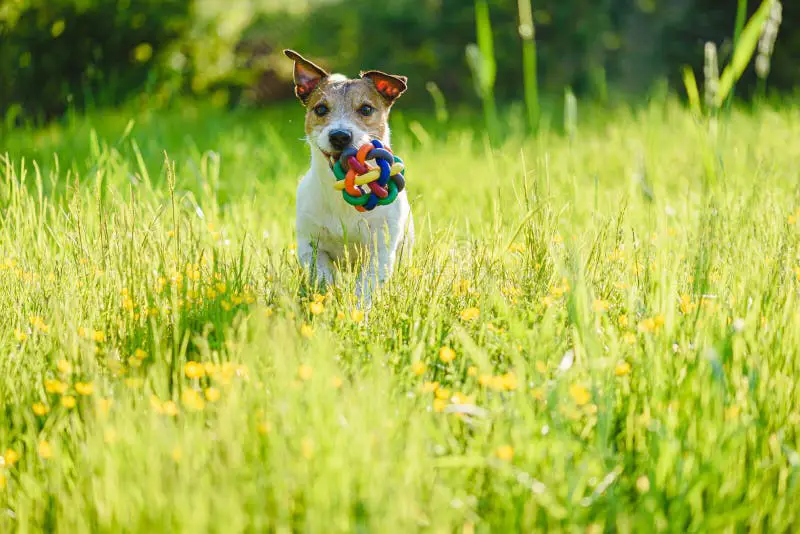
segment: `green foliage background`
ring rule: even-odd
[[[7,0],[0,5],[0,110],[9,122],[21,117],[50,118],[70,108],[119,103],[136,94],[144,94],[150,105],[161,104],[180,94],[213,94],[220,102],[263,102],[292,97],[285,83],[289,67],[278,52],[285,47],[294,47],[335,70],[353,74],[365,66],[409,75],[413,87],[408,99],[428,106],[427,81],[436,82],[449,102],[478,102],[464,54],[466,45],[475,41],[474,3],[466,0],[385,0],[379,4],[365,0],[265,0],[220,2],[216,0]],[[718,43],[722,62],[730,54],[737,2],[724,0],[532,0],[539,57],[539,78],[545,92],[560,94],[567,85],[580,94],[605,101],[611,95],[641,95],[665,79],[676,87],[682,64],[700,69],[706,40]],[[489,0],[497,58],[497,96],[502,100],[521,100],[522,80],[521,53],[517,0]],[[784,2],[783,29],[779,34],[770,82],[772,88],[789,90],[800,81],[800,65],[792,59],[800,56],[800,36],[786,30],[800,20],[800,9],[794,2]],[[745,87],[754,85],[752,75],[744,80]],[[750,12],[758,6],[751,0]]]

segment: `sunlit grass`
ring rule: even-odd
[[[306,162],[298,109],[226,115],[192,107],[162,115],[139,113],[133,126],[123,114],[81,119],[40,131],[6,133],[0,185],[0,531],[112,532],[409,531],[621,530],[791,530],[797,523],[800,411],[798,388],[800,241],[797,196],[797,108],[733,114],[721,124],[715,151],[719,180],[706,184],[706,145],[697,142],[699,127],[691,115],[670,102],[634,112],[622,109],[566,139],[544,126],[536,140],[524,140],[525,119],[508,113],[504,143],[489,154],[478,129],[433,127],[422,117],[398,117],[394,148],[406,161],[418,237],[413,263],[399,271],[366,316],[353,297],[351,273],[324,295],[309,288],[293,254],[293,190]]]

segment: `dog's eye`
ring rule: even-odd
[[[326,115],[330,112],[330,110],[327,105],[323,104],[319,104],[313,108],[314,113],[319,117],[322,117]]]
[[[372,115],[375,110],[375,108],[368,104],[364,104],[358,109],[358,113],[366,117]]]

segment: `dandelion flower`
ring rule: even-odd
[[[68,375],[72,373],[72,366],[68,360],[64,359],[59,359],[56,364],[58,372],[64,375]]]
[[[478,372],[478,370],[476,366],[469,366],[467,370],[467,376],[472,377],[473,377],[477,376]]]
[[[109,428],[104,430],[104,443],[109,444],[113,444],[117,442],[118,437],[116,432],[113,428]]]
[[[312,315],[319,315],[323,313],[325,309],[324,303],[320,302],[316,302],[316,301],[309,304],[309,310]]]
[[[103,343],[105,341],[106,337],[104,332],[99,330],[95,330],[93,333],[92,338],[95,342],[99,343]]]
[[[623,337],[623,342],[626,344],[631,345],[635,343],[636,341],[636,335],[632,333],[628,332],[630,333],[626,333]]]
[[[181,401],[184,406],[192,410],[197,411],[202,411],[205,407],[205,402],[200,394],[196,390],[192,389],[185,389],[181,396]]]
[[[45,389],[47,393],[63,394],[67,389],[67,384],[59,380],[52,379],[48,379],[44,381]]]
[[[499,447],[495,450],[495,456],[501,460],[507,462],[512,462],[514,455],[514,450],[512,446],[508,445],[504,445]]]
[[[424,363],[420,361],[417,361],[412,364],[411,369],[412,373],[416,376],[420,376],[424,374],[426,372],[427,368],[427,367]]]
[[[170,400],[165,402],[162,407],[164,414],[173,417],[177,416],[179,412],[176,402]]]
[[[194,361],[190,361],[185,364],[184,369],[185,374],[188,378],[193,379],[197,379],[202,378],[205,374],[205,367],[200,363]]]
[[[302,439],[301,444],[301,453],[303,457],[307,460],[309,460],[313,458],[315,451],[315,446],[314,441],[310,438],[307,437]]]
[[[38,443],[38,455],[44,459],[48,459],[52,457],[52,448],[50,444],[45,440],[43,440]]]
[[[80,395],[87,396],[92,395],[94,391],[94,385],[90,382],[77,382],[74,387],[76,392]]]
[[[212,387],[209,387],[204,390],[205,397],[207,401],[212,403],[216,402],[220,399],[221,395],[220,391],[216,388]]]
[[[439,383],[438,381],[436,382],[428,381],[422,384],[422,391],[426,393],[434,392],[438,390],[439,388]]]
[[[569,394],[573,400],[578,406],[582,406],[588,403],[591,398],[591,393],[583,386],[578,384],[574,384],[569,387]]]
[[[310,380],[312,377],[314,372],[313,367],[307,364],[302,364],[298,367],[297,374],[301,380],[306,381]]]
[[[501,376],[502,389],[509,391],[515,390],[518,386],[518,381],[515,374],[512,372],[508,372]]]
[[[302,337],[308,338],[312,337],[314,333],[314,328],[307,324],[303,324],[300,329],[300,333]]]
[[[76,405],[76,401],[75,397],[70,395],[62,396],[60,402],[62,406],[68,409],[73,409]]]
[[[450,395],[450,391],[448,389],[444,388],[437,388],[435,392],[435,397],[439,399],[445,400],[449,399]]]
[[[617,364],[615,368],[615,375],[619,377],[624,376],[630,373],[631,369],[631,365],[627,362],[622,362]]]
[[[439,357],[442,362],[446,363],[450,363],[455,359],[456,355],[455,351],[451,348],[446,346],[442,346],[439,351]]]
[[[447,405],[447,400],[439,398],[435,398],[433,401],[433,410],[438,413],[440,413],[444,411]]]
[[[480,312],[479,308],[475,307],[470,307],[463,310],[460,315],[461,319],[468,322],[476,319],[480,316]]]
[[[364,320],[365,316],[364,312],[363,311],[358,309],[354,309],[351,313],[351,320],[356,323],[360,323]]]
[[[10,468],[14,466],[20,458],[19,454],[15,450],[8,448],[5,452],[3,456],[3,464],[6,468]]]
[[[14,334],[17,341],[21,343],[28,339],[28,335],[19,328],[15,328],[14,330]]]

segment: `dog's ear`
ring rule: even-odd
[[[379,94],[391,104],[405,92],[407,88],[407,78],[404,76],[392,75],[373,70],[371,71],[362,71],[360,74],[361,78],[370,80],[374,85]]]
[[[293,76],[296,95],[304,105],[313,91],[326,76],[330,75],[325,70],[312,62],[306,59],[298,53],[287,48],[284,52],[286,56],[294,61],[294,69]]]

